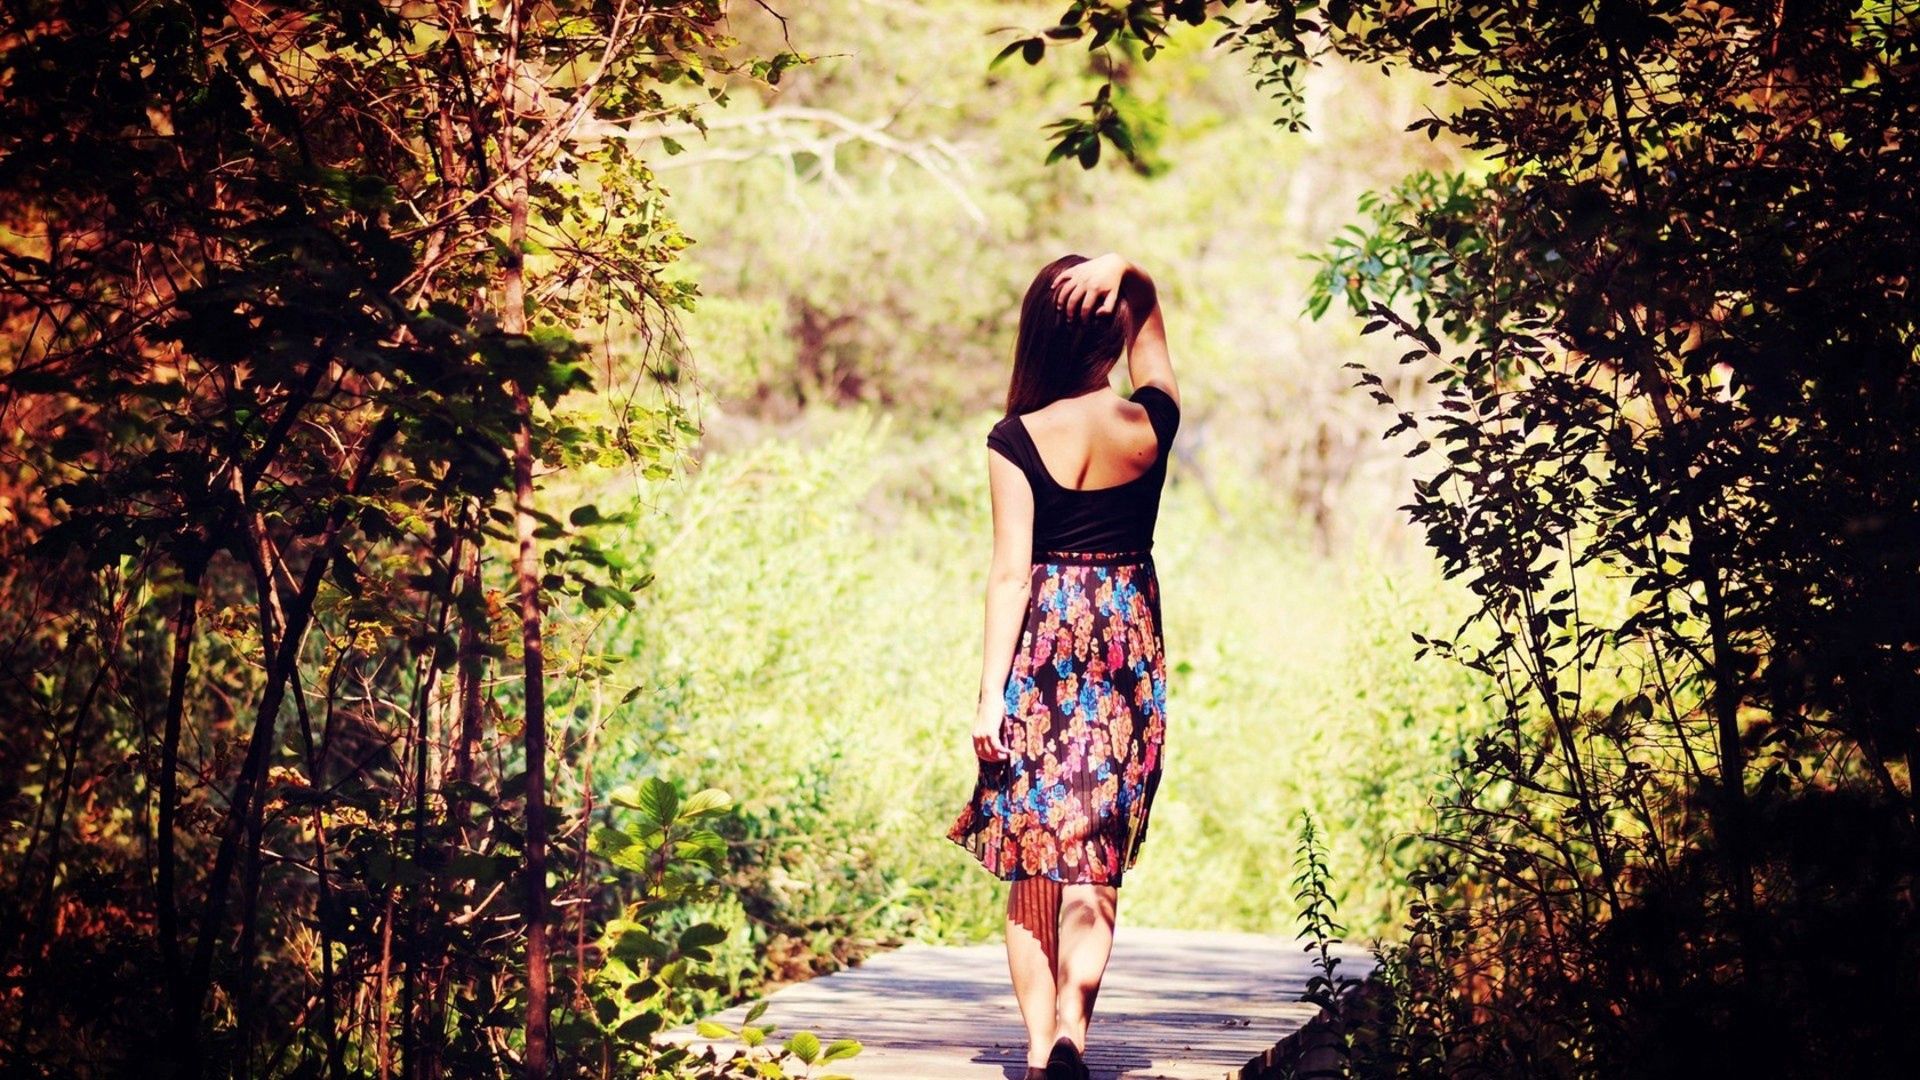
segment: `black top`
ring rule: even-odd
[[[1170,395],[1154,385],[1137,387],[1130,399],[1147,410],[1159,446],[1155,462],[1145,473],[1123,484],[1086,490],[1068,488],[1057,483],[1048,471],[1024,423],[1017,415],[1004,417],[992,427],[986,443],[1020,468],[1027,478],[1034,495],[1033,557],[1036,562],[1047,551],[1150,551],[1171,444],[1179,423],[1179,407]]]

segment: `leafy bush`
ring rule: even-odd
[[[733,807],[729,794],[710,787],[682,800],[674,784],[655,776],[636,786],[618,789],[609,796],[612,805],[635,813],[620,826],[601,825],[591,834],[590,849],[635,878],[616,876],[617,883],[634,882],[621,915],[607,921],[591,953],[599,961],[584,981],[585,1006],[579,1015],[563,1015],[555,1034],[578,1055],[580,1042],[598,1040],[600,1069],[590,1075],[688,1078],[757,1077],[766,1080],[813,1076],[812,1067],[856,1055],[862,1047],[856,1040],[839,1040],[824,1047],[812,1032],[797,1032],[778,1047],[764,1043],[771,1025],[752,1026],[766,1006],[760,1002],[749,1013],[748,1026],[737,1032],[703,1020],[697,1027],[703,1037],[740,1041],[724,1058],[711,1045],[695,1053],[683,1044],[656,1038],[669,1020],[688,1016],[701,1000],[691,991],[715,989],[723,980],[708,970],[716,962],[712,949],[729,938],[729,931],[708,921],[686,921],[675,933],[662,932],[697,902],[727,894],[716,872],[725,863],[725,841],[709,822]]]
[[[798,435],[709,455],[696,474],[645,491],[652,513],[615,545],[633,571],[653,577],[632,611],[608,614],[596,648],[625,657],[637,690],[608,692],[593,771],[602,783],[627,783],[666,767],[740,794],[739,812],[725,821],[731,890],[711,916],[740,929],[732,990],[832,967],[876,945],[907,937],[969,941],[999,931],[1002,889],[942,836],[973,782],[973,758],[960,732],[979,665],[979,597],[989,539],[980,420],[948,430],[905,434],[890,416],[821,413]],[[1166,497],[1157,559],[1164,586],[1174,723],[1150,841],[1125,897],[1130,918],[1153,924],[1273,929],[1291,919],[1296,901],[1267,882],[1289,853],[1271,823],[1312,805],[1331,822],[1329,859],[1359,930],[1383,931],[1405,903],[1396,885],[1419,860],[1407,838],[1426,821],[1436,778],[1486,724],[1482,683],[1465,672],[1405,663],[1406,632],[1461,602],[1418,564],[1327,564],[1278,523],[1290,515],[1254,481],[1220,464],[1210,494],[1177,472]]]

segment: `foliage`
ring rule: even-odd
[[[828,970],[902,938],[968,942],[998,932],[1005,896],[943,833],[972,784],[972,756],[954,721],[967,714],[978,655],[977,573],[984,573],[985,472],[974,452],[982,420],[926,435],[895,414],[819,413],[791,436],[706,455],[697,474],[649,485],[634,501],[655,509],[612,549],[655,583],[637,596],[634,612],[613,612],[596,640],[606,652],[631,657],[599,705],[588,686],[555,708],[584,708],[602,727],[593,773],[617,784],[662,768],[742,794],[738,813],[727,819],[730,894],[708,916],[735,931],[721,957],[736,988]],[[1359,934],[1391,931],[1408,898],[1400,882],[1419,854],[1400,840],[1427,824],[1435,777],[1487,723],[1481,679],[1461,670],[1403,662],[1408,630],[1465,615],[1460,598],[1423,567],[1318,560],[1302,537],[1273,532],[1284,511],[1260,475],[1222,464],[1212,500],[1190,478],[1169,484],[1157,549],[1180,714],[1179,769],[1169,769],[1126,910],[1143,924],[1270,931],[1291,921],[1299,906],[1289,890],[1272,887],[1271,867],[1288,859],[1289,837],[1271,823],[1304,804],[1324,808],[1330,870],[1348,889],[1341,906]]]
[[[1298,937],[1305,939],[1316,972],[1303,992],[1302,998],[1329,1009],[1335,1002],[1342,978],[1337,971],[1341,959],[1333,955],[1333,948],[1340,943],[1346,928],[1336,921],[1337,902],[1331,891],[1331,880],[1324,849],[1311,811],[1303,810],[1300,815],[1296,862],[1298,869],[1293,882],[1300,908]]]
[[[812,1077],[811,1069],[854,1056],[862,1049],[856,1040],[843,1039],[823,1044],[814,1033],[802,1030],[788,1037],[771,1058],[756,1058],[751,1054],[743,1055],[763,1062],[760,1074],[775,1080],[791,1075],[786,1071],[786,1059],[790,1058],[802,1067],[801,1076]],[[777,1025],[760,1022],[765,1007],[763,1002],[749,1009],[741,1026],[734,1029],[710,1020],[697,1024],[698,1033],[706,1038],[738,1040],[751,1049],[768,1045],[766,1041],[777,1030]],[[842,1074],[827,1073],[820,1076],[818,1080],[850,1080]]]
[[[1416,970],[1443,972],[1402,987],[1430,1025],[1419,1072],[1548,1075],[1895,1074],[1911,1056],[1920,924],[1913,906],[1920,736],[1909,704],[1916,694],[1915,551],[1920,505],[1911,435],[1920,405],[1912,298],[1919,27],[1910,8],[1872,3],[1690,5],[1660,0],[1614,0],[1596,5],[1256,4],[1227,22],[1227,39],[1269,66],[1284,110],[1296,107],[1302,66],[1323,53],[1415,69],[1467,91],[1463,105],[1411,125],[1488,152],[1498,164],[1484,177],[1416,176],[1369,206],[1375,227],[1337,240],[1324,261],[1314,311],[1343,296],[1374,332],[1390,330],[1443,389],[1437,409],[1406,402],[1364,366],[1359,385],[1401,412],[1389,433],[1417,432],[1413,455],[1444,456],[1405,507],[1451,575],[1463,575],[1480,606],[1456,631],[1419,641],[1494,682],[1501,719],[1463,766],[1434,838],[1447,854],[1416,880],[1441,894],[1416,908]],[[1151,42],[1186,5],[1137,0],[1124,9],[1156,16],[1129,29]],[[1625,603],[1591,604],[1590,584],[1604,575],[1625,585]],[[1612,668],[1637,686],[1604,691],[1590,677]],[[1873,988],[1840,1001],[1834,985]]]
[[[578,1018],[581,1042],[597,1037],[602,1043],[602,1069],[645,1076],[686,1075],[705,1077],[748,1075],[775,1080],[791,1076],[812,1076],[811,1067],[854,1056],[862,1047],[854,1040],[839,1040],[825,1046],[811,1032],[797,1032],[776,1048],[764,1042],[774,1025],[755,1025],[767,1006],[761,1001],[748,1011],[747,1026],[736,1032],[707,1020],[696,1025],[699,1036],[739,1042],[724,1060],[710,1044],[696,1053],[681,1043],[655,1041],[667,1016],[685,1015],[695,1002],[690,990],[717,986],[712,948],[728,938],[728,931],[709,922],[692,921],[672,935],[660,934],[662,916],[687,909],[692,903],[725,895],[725,886],[715,873],[725,862],[726,840],[705,822],[732,809],[731,796],[718,789],[707,788],[683,800],[674,785],[656,775],[641,784],[617,789],[609,796],[612,805],[636,812],[636,817],[622,828],[604,824],[593,831],[588,847],[617,868],[639,876],[639,887],[630,895],[621,916],[608,920],[594,949],[605,960],[591,974],[586,988],[587,1004]]]
[[[594,539],[608,523],[589,505],[555,516],[538,507],[535,466],[617,461],[657,476],[671,470],[693,425],[670,396],[596,396],[589,350],[572,335],[618,308],[658,335],[694,293],[663,273],[683,244],[647,166],[604,126],[694,121],[732,63],[720,4],[456,7],[205,5],[77,0],[8,7],[0,63],[7,123],[0,125],[1,313],[10,347],[1,371],[4,644],[6,899],[20,913],[0,943],[8,1066],[48,1076],[138,1069],[156,1075],[601,1074],[565,1001],[549,1000],[548,944],[570,928],[581,945],[554,966],[585,994],[588,925],[623,886],[601,880],[584,846],[546,860],[586,832],[592,779],[549,776],[543,674],[585,665],[544,651],[548,598],[620,605],[643,584]]]

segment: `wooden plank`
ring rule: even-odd
[[[1283,938],[1239,933],[1162,930],[1122,925],[1096,1007],[1086,1054],[1096,1080],[1215,1080],[1237,1077],[1240,1067],[1313,1017],[1316,1008],[1298,1000],[1313,970],[1299,943]],[[998,943],[967,947],[908,946],[871,957],[859,966],[782,989],[771,995],[764,1021],[778,1023],[778,1036],[809,1029],[825,1040],[848,1037],[862,1041],[865,1051],[831,1069],[864,1080],[1017,1080],[1024,1075],[1024,1032],[1009,982],[1003,948]],[[1342,948],[1341,974],[1363,974],[1371,962],[1363,949]],[[747,1009],[743,1004],[713,1018],[737,1028]],[[700,1046],[707,1044],[686,1028],[668,1036]]]

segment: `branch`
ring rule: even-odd
[[[803,106],[782,106],[747,115],[723,117],[701,124],[687,124],[641,130],[610,124],[582,124],[578,131],[579,137],[641,141],[696,134],[705,135],[715,129],[746,129],[787,137],[782,141],[759,146],[727,148],[654,162],[654,171],[690,167],[717,161],[745,161],[759,156],[778,155],[789,156],[800,149],[830,160],[833,150],[847,141],[860,141],[907,159],[927,172],[959,201],[976,224],[987,224],[987,215],[952,175],[965,164],[950,143],[936,138],[914,143],[898,138],[884,130],[896,117],[864,122],[832,110]],[[829,127],[840,135],[789,133],[793,126]]]

